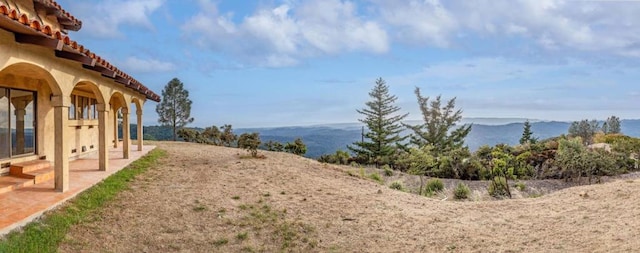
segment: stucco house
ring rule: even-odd
[[[69,188],[69,160],[98,153],[100,170],[108,170],[109,150],[114,146],[122,145],[122,158],[128,158],[131,146],[129,124],[130,113],[135,113],[137,117],[137,136],[142,139],[143,104],[147,101],[159,101],[160,97],[133,78],[69,37],[68,33],[81,29],[82,23],[53,0],[0,0],[0,176],[8,176],[32,178],[37,182],[55,178],[55,190],[63,192]],[[118,123],[121,119],[122,125],[122,144],[118,139]],[[138,141],[137,148],[142,151],[142,141]]]

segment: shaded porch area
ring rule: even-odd
[[[109,148],[109,161],[107,170],[103,171],[99,170],[99,157],[97,152],[87,157],[75,160],[69,162],[69,190],[62,193],[55,190],[54,186],[55,180],[50,180],[38,184],[21,187],[12,191],[0,193],[0,235],[3,235],[18,227],[24,226],[29,222],[40,216],[45,212],[54,208],[120,170],[149,152],[155,148],[155,146],[143,146],[142,150],[132,149],[130,151],[128,159],[123,158],[124,154],[122,149],[124,145],[118,145],[118,148]],[[0,184],[5,180],[15,181],[15,178],[7,177],[0,177]]]

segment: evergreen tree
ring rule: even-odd
[[[456,98],[449,100],[445,106],[441,108],[441,96],[437,96],[435,100],[429,102],[429,97],[423,97],[420,93],[420,89],[416,87],[415,91],[420,109],[425,123],[418,125],[405,125],[414,132],[411,136],[411,143],[420,147],[431,145],[436,156],[464,146],[464,138],[469,134],[472,126],[466,124],[450,131],[462,117],[462,110],[455,110],[455,102]]]
[[[156,105],[156,112],[159,114],[158,121],[162,126],[168,126],[172,127],[173,133],[173,140],[177,141],[177,129],[184,127],[186,124],[191,123],[194,119],[190,115],[191,106],[192,102],[189,98],[189,92],[185,90],[182,82],[178,79],[174,78],[166,85],[162,92],[162,101]]]
[[[615,116],[610,116],[612,117],[607,118],[606,122],[603,125],[603,129],[602,129],[605,134],[616,134],[621,133],[621,125],[620,120],[619,118]]]
[[[400,122],[409,114],[396,115],[400,108],[394,104],[398,97],[389,94],[389,89],[385,82],[382,78],[378,78],[374,87],[369,94],[371,100],[365,103],[366,108],[356,111],[364,116],[364,119],[358,120],[366,125],[369,131],[363,135],[363,141],[353,143],[353,146],[347,147],[358,156],[364,158],[370,163],[375,163],[378,167],[382,164],[387,164],[392,161],[392,157],[396,152],[398,144],[406,138],[399,136],[403,128]]]
[[[520,144],[527,144],[525,143],[533,144],[537,141],[537,140],[538,139],[533,137],[533,133],[531,130],[531,125],[528,119],[524,123],[523,127],[523,131],[521,139],[519,141]]]
[[[588,119],[584,119],[584,120],[572,122],[568,130],[569,136],[574,137],[581,137],[584,145],[588,145],[592,143],[593,136],[598,132],[601,128],[597,120],[593,120],[589,121]]]

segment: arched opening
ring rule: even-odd
[[[113,143],[114,148],[118,148],[120,140],[122,140],[123,158],[127,159],[129,155],[129,119],[128,121],[129,113],[129,107],[122,93],[118,92],[114,92],[111,96],[109,104],[112,112],[113,110],[113,116],[109,118],[113,123],[113,133],[112,137]]]
[[[58,84],[48,71],[36,65],[28,63],[15,63],[0,70],[0,160],[22,160],[35,159],[31,157],[54,155],[54,143],[51,138],[45,138],[45,129],[53,127],[53,104],[50,98],[63,94]],[[0,175],[4,172],[0,168]]]
[[[68,114],[68,132],[71,134],[67,137],[67,141],[72,157],[78,158],[96,152],[100,148],[99,141],[100,134],[99,127],[98,107],[104,104],[104,100],[100,91],[96,84],[84,81],[76,84],[71,92]]]

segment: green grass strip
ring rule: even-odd
[[[10,233],[0,241],[0,253],[9,252],[56,252],[60,244],[64,239],[71,226],[83,222],[92,213],[96,211],[110,201],[120,192],[128,188],[128,184],[138,175],[146,171],[157,163],[158,159],[166,155],[166,151],[156,148],[130,165],[83,192],[59,209],[49,213],[40,220],[31,223],[27,225],[20,231],[15,231]]]

